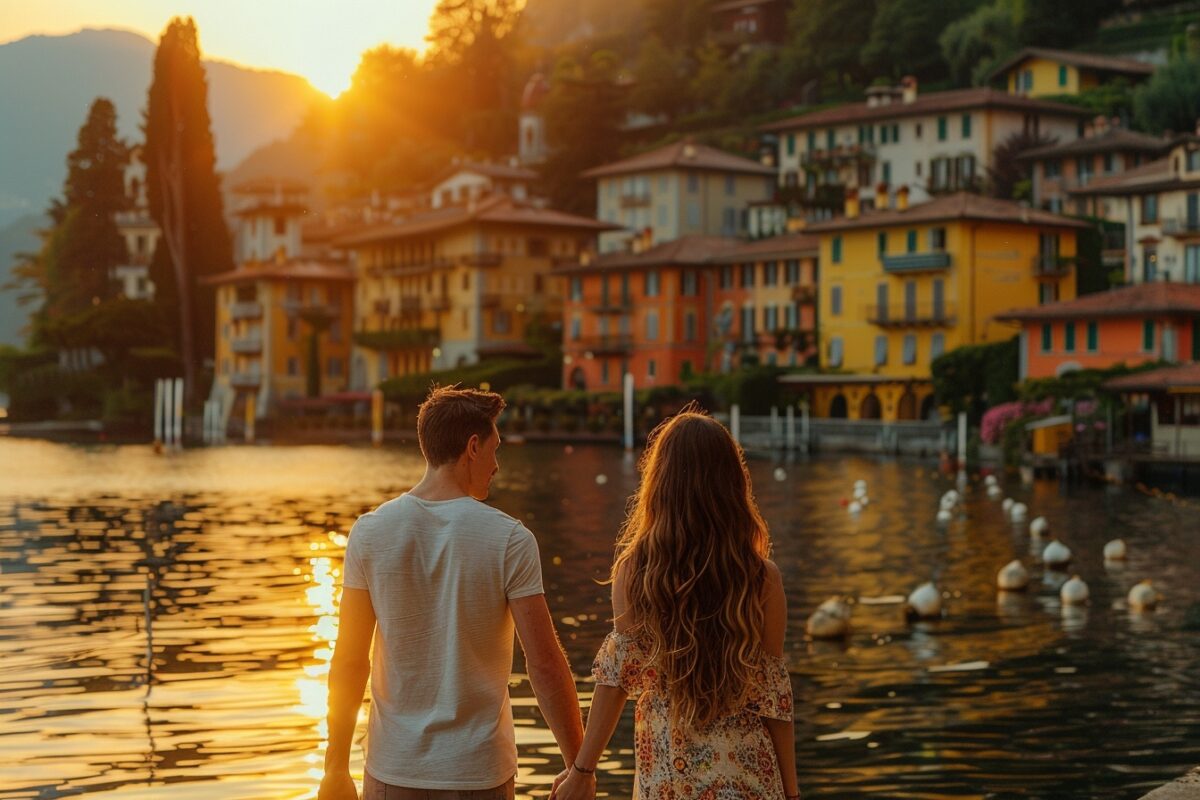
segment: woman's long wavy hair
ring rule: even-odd
[[[764,613],[762,588],[770,545],[767,527],[756,505],[742,450],[724,427],[693,404],[654,429],[639,466],[643,476],[619,535],[612,576],[624,571],[631,634],[643,638],[650,646],[650,662],[659,670],[661,686],[670,704],[672,722],[700,730],[740,701],[757,667]]]

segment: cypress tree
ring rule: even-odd
[[[147,193],[151,214],[162,230],[163,254],[172,267],[156,277],[169,280],[161,296],[176,302],[164,311],[177,321],[179,352],[184,364],[187,401],[194,401],[200,388],[196,384],[197,370],[203,360],[213,358],[215,347],[215,291],[199,283],[199,278],[233,269],[232,241],[224,219],[207,100],[207,84],[193,19],[174,18],[163,33],[155,57],[153,74],[144,122]]]

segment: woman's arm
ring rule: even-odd
[[[765,584],[765,598],[763,648],[766,653],[778,657],[783,657],[787,620],[786,599],[780,570],[773,562],[767,561],[767,574]],[[785,796],[791,798],[799,796],[798,780],[796,775],[794,729],[793,722],[763,717],[763,721],[774,746],[780,770]]]

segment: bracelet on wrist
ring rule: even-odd
[[[595,771],[595,768],[589,769],[581,768],[578,764],[573,762],[572,767],[573,769],[581,774],[588,775],[594,775]]]

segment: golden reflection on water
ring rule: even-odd
[[[1052,483],[1005,487],[1070,543],[1094,596],[1086,610],[1063,609],[1056,594],[1060,578],[1040,568],[1041,544],[1002,520],[997,507],[969,489],[964,518],[938,529],[932,518],[947,481],[918,465],[860,459],[831,459],[787,466],[787,480],[777,481],[769,461],[750,463],[789,596],[788,659],[797,690],[797,750],[806,797],[1011,795],[1031,792],[1058,797],[1112,795],[1159,781],[1200,760],[1200,643],[1178,629],[1183,609],[1200,599],[1200,563],[1178,554],[1194,552],[1194,521],[1167,504],[1105,490],[1060,494]],[[340,572],[348,527],[359,514],[416,482],[423,467],[414,449],[227,447],[155,457],[147,447],[72,447],[0,438],[0,656],[0,797],[173,798],[280,800],[315,796],[323,765],[328,672],[337,635]],[[524,520],[539,537],[547,596],[586,705],[590,698],[589,664],[611,622],[605,577],[625,499],[637,483],[633,460],[615,449],[506,447],[491,503]],[[518,797],[545,797],[561,762],[518,657],[511,685],[518,744]],[[802,632],[807,613],[831,593],[854,597],[854,633],[846,642],[806,642]],[[601,796],[628,797],[632,781],[632,718],[627,709],[600,770]],[[906,625],[899,602],[912,587],[931,578],[947,593],[945,619]],[[1168,602],[1155,614],[1131,615],[1123,604],[1128,588],[1150,575],[1168,591]],[[993,584],[996,568],[1022,556],[1034,579],[1029,592],[998,597]],[[870,481],[872,504],[853,518],[837,503],[859,476]],[[1130,560],[1118,570],[1100,562],[1100,547],[1116,530],[1131,543]],[[150,580],[154,659],[147,684],[145,587]],[[351,769],[361,779],[365,708],[359,719]]]

